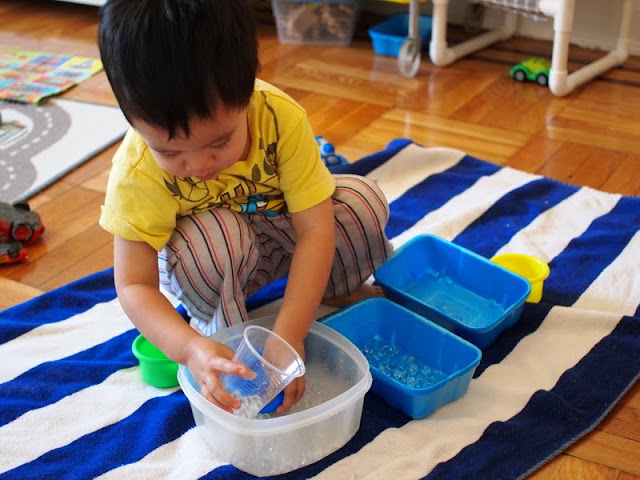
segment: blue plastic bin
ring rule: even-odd
[[[368,31],[373,43],[374,51],[376,54],[381,55],[397,57],[402,46],[409,32],[409,14],[397,14],[390,17],[383,22],[369,29]],[[418,21],[422,50],[426,49],[430,40],[432,27],[432,18],[429,16],[420,16]]]
[[[437,323],[482,349],[491,344],[500,333],[518,320],[531,287],[527,280],[480,256],[469,250],[432,235],[419,235],[400,247],[389,260],[374,272],[374,277],[382,287],[387,297],[413,311]]]
[[[411,311],[385,298],[370,298],[334,313],[325,319],[323,323],[341,333],[361,350],[369,362],[373,379],[372,390],[392,406],[399,409],[412,418],[425,418],[443,405],[460,397],[467,391],[473,374],[481,358],[481,352],[477,347]],[[396,362],[390,369],[388,362]]]

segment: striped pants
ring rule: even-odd
[[[289,214],[267,216],[261,213],[241,214],[222,207],[180,218],[169,242],[159,254],[160,283],[183,304],[191,316],[193,324],[206,336],[226,327],[249,319],[245,303],[246,298],[264,286],[288,274],[295,243],[295,235]],[[357,175],[336,175],[336,189],[332,198],[336,225],[336,249],[331,274],[323,297],[333,297],[351,294],[368,279],[375,269],[387,260],[393,249],[384,232],[389,215],[389,205],[375,181]]]

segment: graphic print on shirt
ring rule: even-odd
[[[193,202],[201,202],[210,195],[210,193],[205,180],[194,179],[193,177],[178,177],[174,175],[171,175],[171,180],[164,179],[165,185],[172,195],[182,200],[187,200]]]
[[[265,141],[261,136],[259,140],[259,149],[264,151],[263,166],[264,172],[269,176],[275,176],[277,165],[277,149],[280,138],[278,119],[274,109],[268,102],[265,93],[261,92],[266,107],[272,116],[275,133],[275,141],[271,142]],[[261,180],[254,177],[253,175],[253,180],[258,182]]]
[[[239,177],[235,177],[236,184],[227,184],[222,192],[212,193],[210,188],[212,181],[201,180],[191,177],[180,177],[168,174],[164,181],[166,187],[172,196],[194,204],[193,208],[185,214],[197,213],[218,207],[229,208],[240,213],[253,213],[260,212],[266,215],[275,215],[284,208],[285,202],[281,192],[274,195],[268,195],[275,190],[270,181],[276,176],[278,155],[278,144],[280,137],[278,121],[275,111],[269,103],[264,92],[258,92],[263,96],[265,106],[271,115],[275,134],[275,139],[264,138],[259,131],[258,146],[262,159],[251,167],[251,179]]]

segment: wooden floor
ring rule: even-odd
[[[360,33],[349,48],[328,48],[279,44],[273,25],[260,26],[262,78],[286,90],[307,109],[314,129],[335,144],[337,151],[353,161],[382,149],[393,138],[406,137],[424,145],[455,147],[482,159],[576,184],[627,195],[640,195],[640,58],[634,57],[621,67],[564,98],[555,97],[546,89],[531,83],[519,84],[508,77],[508,67],[532,55],[550,56],[551,46],[548,42],[514,39],[485,50],[445,68],[434,67],[425,56],[415,79],[404,79],[398,72],[395,59],[373,55],[370,41]],[[0,310],[112,265],[112,239],[97,224],[115,145],[30,200],[31,206],[41,214],[47,229],[41,241],[29,249],[31,260],[26,264],[0,267]],[[640,387],[636,384],[598,428],[533,475],[534,479],[640,479]],[[42,0],[0,0],[0,47],[16,47],[65,54],[97,56],[96,35],[97,8]],[[103,72],[65,93],[65,98],[116,105]],[[575,68],[598,55],[592,51],[571,49],[571,68]],[[366,32],[366,17],[359,24],[359,32]]]

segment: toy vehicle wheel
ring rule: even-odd
[[[543,86],[547,86],[548,84],[548,76],[542,73],[541,73],[536,77],[536,81],[538,85]]]
[[[12,233],[11,234],[14,239],[22,243],[27,243],[31,238],[33,234],[33,229],[29,226],[25,224],[15,224],[12,229]]]
[[[15,241],[11,241],[7,243],[0,243],[0,264],[23,262],[28,259],[28,255],[26,251],[20,243]]]
[[[526,80],[526,76],[524,71],[520,70],[516,70],[513,75],[514,79],[519,82],[523,82]]]
[[[420,45],[420,41],[413,38],[406,38],[398,54],[398,67],[401,74],[407,78],[411,78],[415,76],[419,67],[421,58]]]

